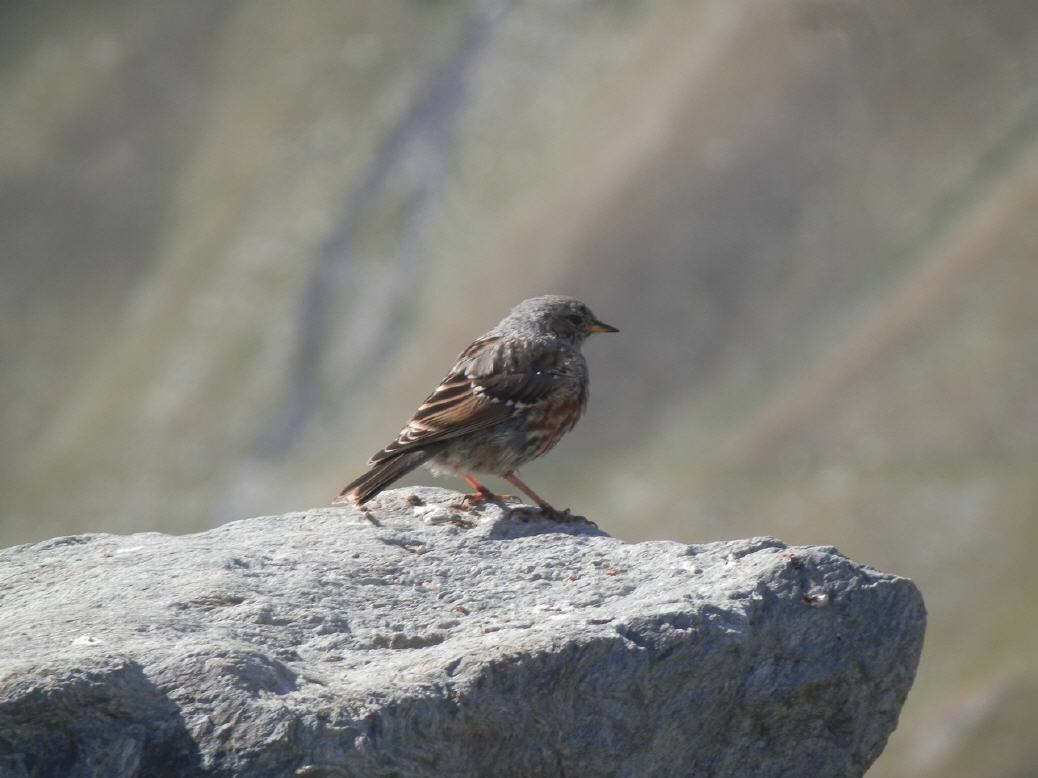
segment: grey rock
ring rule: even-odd
[[[690,546],[669,542],[623,543],[586,523],[554,524],[528,514],[510,517],[498,505],[464,510],[455,492],[416,487],[388,492],[373,502],[372,520],[350,509],[325,509],[238,521],[193,536],[83,534],[0,551],[0,774],[7,776],[155,776],[159,775],[328,776],[861,776],[881,751],[911,685],[923,640],[926,611],[912,582],[855,564],[830,547],[788,547],[770,537]]]

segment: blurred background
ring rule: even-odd
[[[618,537],[694,542],[769,533],[791,543],[833,544],[857,560],[915,579],[931,611],[926,650],[901,725],[870,776],[1038,776],[1038,565],[1038,260],[1038,5],[1030,0],[590,1],[171,2],[112,0],[76,4],[6,0],[0,17],[0,545],[87,531],[197,531],[228,520],[325,504],[399,428],[462,348],[524,297],[547,292],[577,295],[622,333],[589,341],[593,401],[584,423],[523,477],[556,505],[572,507]]]

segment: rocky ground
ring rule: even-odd
[[[606,776],[860,776],[882,751],[914,678],[927,617],[913,582],[857,565],[830,547],[789,547],[770,537],[691,546],[672,542],[624,543],[583,522],[556,524],[529,513],[512,516],[496,504],[467,510],[456,493],[427,487],[387,492],[373,502],[370,518],[350,509],[325,509],[232,522],[207,532],[187,536],[90,534],[62,538],[0,551],[0,773],[6,776],[250,775],[365,776]]]

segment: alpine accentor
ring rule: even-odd
[[[334,504],[350,502],[359,507],[403,475],[424,464],[436,475],[448,474],[462,477],[478,492],[469,499],[499,499],[471,475],[478,472],[499,475],[532,499],[551,519],[565,518],[517,478],[516,468],[548,452],[579,420],[588,402],[588,368],[579,348],[590,333],[619,331],[598,320],[584,303],[566,296],[547,295],[522,301],[499,324],[464,350],[438,387],[426,399],[394,441],[370,458],[370,469],[343,489]]]

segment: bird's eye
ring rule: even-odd
[[[574,314],[566,317],[567,321],[575,327],[580,327],[583,323],[583,318],[578,315]]]

